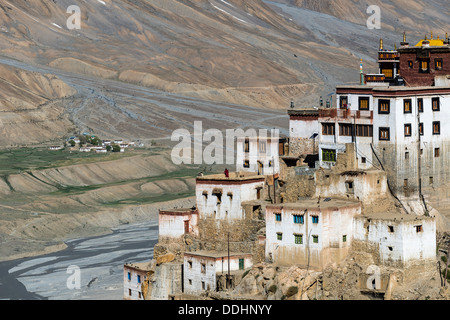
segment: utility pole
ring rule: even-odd
[[[229,289],[231,288],[231,284],[230,267],[230,234],[228,231],[228,268],[227,285],[227,289]]]

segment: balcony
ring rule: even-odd
[[[340,119],[344,120],[346,119],[351,120],[356,118],[357,119],[366,119],[373,120],[373,111],[369,110],[360,110],[340,109],[331,108],[329,109],[319,109],[319,118],[325,118]]]

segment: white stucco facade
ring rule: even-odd
[[[407,267],[416,263],[435,262],[436,254],[436,223],[434,218],[426,217],[420,217],[409,215],[397,215],[391,214],[382,216],[378,215],[361,216],[354,218],[354,239],[361,241],[377,250],[382,264],[389,265]]]
[[[253,137],[247,138],[243,137],[237,139],[236,171],[251,172],[263,175],[273,175],[280,172],[279,157],[280,140],[276,138],[260,137]]]
[[[316,200],[308,200],[297,203],[291,203],[276,205],[267,205],[266,210],[266,258],[277,264],[286,265],[297,264],[308,265],[322,268],[330,263],[344,259],[349,251],[353,234],[353,227],[352,220],[354,216],[361,214],[361,206],[359,202],[339,200],[321,201],[319,206]]]
[[[230,265],[230,272],[246,269],[252,267],[252,255],[244,253],[230,253],[230,259],[228,264],[228,254],[224,252],[210,252],[198,251],[200,252],[185,253],[184,260],[184,289],[185,293],[197,294],[208,290],[211,291],[216,291],[217,287],[217,275],[226,275],[228,272],[228,265]]]
[[[203,177],[197,179],[196,192],[196,202],[200,218],[213,217],[219,220],[235,220],[244,218],[244,212],[241,203],[247,201],[251,201],[261,199],[265,180],[265,176],[257,176],[251,175],[243,177],[233,177],[238,173],[230,173],[231,177],[227,179],[222,175]]]

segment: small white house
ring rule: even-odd
[[[265,182],[265,176],[258,175],[247,173],[243,173],[231,172],[227,178],[224,174],[197,177],[196,182],[196,202],[199,214],[201,218],[210,217],[214,217],[219,220],[233,220],[242,219],[244,214],[242,206],[242,202],[263,199],[263,190]]]
[[[229,265],[230,275],[242,270],[252,267],[252,254],[248,253],[233,253],[221,252],[199,251],[197,252],[186,252],[184,256],[184,264],[183,268],[184,272],[184,292],[188,294],[198,294],[205,291],[216,291],[223,287],[223,282],[226,278],[228,273],[228,267]]]
[[[137,263],[133,264],[124,264],[124,277],[123,281],[124,285],[124,291],[123,300],[144,300],[145,298],[142,288],[143,283],[148,280],[148,274],[151,269],[151,263]]]
[[[422,264],[428,262],[435,263],[436,253],[436,223],[435,218],[410,214],[401,214],[385,213],[383,214],[362,215],[354,218],[354,239],[359,245],[362,250],[370,247],[379,253],[377,257],[383,265],[393,266],[406,267],[415,264]]]
[[[174,209],[170,210],[161,210],[159,213],[159,237],[160,241],[163,239],[177,239],[187,234],[191,234],[198,235],[198,211],[194,209]]]
[[[272,175],[280,173],[279,156],[280,140],[279,138],[265,137],[238,137],[237,142],[236,171],[251,172],[261,175]]]
[[[361,204],[357,201],[353,201],[332,199],[328,200],[311,199],[295,203],[287,203],[267,205],[266,210],[266,258],[280,265],[290,265],[295,264],[308,265],[321,269],[334,262],[339,263],[346,257],[350,249],[353,235],[353,218],[361,214]]]

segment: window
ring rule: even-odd
[[[192,261],[188,261],[188,265],[189,269],[192,269]]]
[[[205,263],[201,263],[201,273],[206,273],[206,264]]]
[[[202,290],[205,290],[206,288],[205,282],[203,281],[201,282],[202,288]]]
[[[393,78],[393,69],[382,69],[382,74],[384,74],[386,78]]]
[[[190,285],[192,285],[192,279],[188,279],[189,286]]]
[[[389,141],[390,139],[390,135],[389,128],[385,128],[381,127],[379,129],[379,140]]]
[[[422,135],[424,134],[423,125],[423,123],[419,123],[419,134]]]
[[[282,239],[282,233],[277,233],[277,240],[281,241]]]
[[[128,292],[129,296],[132,296],[132,290],[130,289],[128,289]]]
[[[434,157],[439,157],[440,155],[440,148],[435,148],[434,151]]]
[[[281,213],[275,213],[275,220],[278,221],[282,221]]]
[[[347,235],[343,235],[343,242],[347,242]]]
[[[140,283],[141,283],[141,276],[139,275],[137,275],[137,282]]]
[[[369,107],[369,98],[367,97],[359,97],[359,110],[367,110],[371,109]]]
[[[354,186],[353,181],[347,181],[345,182],[347,193],[353,194],[354,192]]]
[[[313,240],[313,243],[318,243],[319,236],[318,235],[314,235],[312,236]]]
[[[408,68],[411,69],[413,68],[413,61],[409,60],[411,61],[408,61]]]
[[[366,157],[362,157],[361,159],[361,163],[365,164],[366,162]]]
[[[357,125],[356,129],[356,135],[359,137],[372,137],[373,135],[373,126],[371,125]]]
[[[244,163],[243,167],[244,165],[244,168],[249,168],[250,167],[249,160],[245,160]]]
[[[432,98],[432,110],[435,111],[440,111],[440,101],[439,97],[434,97],[436,98]]]
[[[131,281],[131,274],[132,273],[128,272],[128,281]]]
[[[260,153],[266,153],[266,142],[260,142]]]
[[[440,57],[439,59],[435,59],[435,70],[442,70],[443,66],[443,61]]]
[[[389,251],[393,251],[393,247],[392,246],[388,246]]]
[[[409,158],[409,152],[405,152],[405,160],[408,160]]]
[[[418,98],[417,102],[418,106],[418,112],[421,113],[423,112],[423,98]]]
[[[250,147],[249,139],[246,139],[244,143],[244,152],[247,152],[248,154],[249,150],[249,145]]]
[[[394,231],[394,227],[392,226],[388,226],[388,229],[390,233],[393,233]]]
[[[336,160],[336,151],[332,149],[322,149],[322,160],[324,161],[335,162]]]
[[[273,161],[271,160],[269,160],[268,165],[269,168],[273,167]]]
[[[420,61],[420,67],[419,71],[422,73],[429,73],[429,61],[427,60],[424,60]]]
[[[411,103],[411,99],[405,99],[404,102],[404,113],[412,113]]]
[[[407,188],[408,186],[408,179],[404,179],[404,187]]]
[[[304,215],[293,215],[294,223],[297,224],[304,224]]]
[[[299,234],[294,234],[295,245],[296,244],[303,244],[303,235]]]
[[[389,114],[390,112],[390,100],[379,100],[379,114]]]
[[[432,185],[433,183],[433,177],[431,177],[433,176],[429,177],[429,184]]]
[[[140,300],[142,295],[141,292],[138,292],[138,297]]]
[[[346,96],[341,96],[340,99],[340,108],[342,109],[346,109],[348,105],[348,97]]]
[[[239,270],[244,270],[244,260],[245,259],[241,258],[239,260]]]
[[[322,126],[322,134],[325,135],[334,135],[335,133],[335,124],[333,123],[323,123]]]
[[[433,135],[439,135],[440,133],[440,123],[439,121],[435,121],[434,123],[433,121]]]
[[[340,133],[338,133],[342,136],[353,136],[353,125],[351,124],[339,124]]]
[[[404,127],[404,133],[405,137],[410,137],[411,135],[411,124],[405,124]]]
[[[416,225],[416,231],[417,233],[422,232],[423,232],[423,228],[422,225],[418,225],[417,227]]]
[[[316,223],[315,224],[319,223],[319,217],[317,216],[312,216],[312,223]]]

